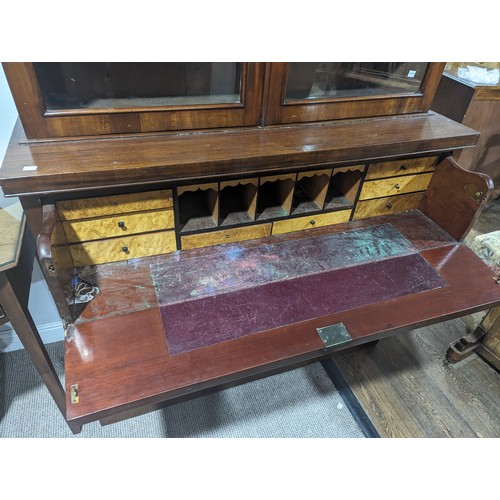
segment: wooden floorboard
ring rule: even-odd
[[[497,402],[500,400],[489,397],[488,392],[493,395],[494,387],[499,387],[498,383],[493,385],[491,391],[483,391],[485,386],[479,387],[469,381],[479,379],[478,374],[473,373],[472,377],[465,373],[463,367],[450,364],[443,362],[442,350],[435,348],[432,337],[418,329],[415,333],[414,354],[425,361],[424,371],[436,385],[436,387],[462,417],[466,420],[474,435],[478,437],[485,436],[494,437],[500,435],[500,423]],[[451,325],[451,330],[455,333],[452,321],[440,326],[441,328]],[[484,363],[477,363],[479,372]]]
[[[361,352],[337,356],[333,359],[349,383],[356,397],[382,437],[391,437],[398,438],[410,436],[419,437],[427,437],[426,433],[420,422],[413,416],[410,410],[399,396],[391,383],[390,378],[385,375],[377,362],[371,354],[372,348],[366,348]]]
[[[483,437],[500,438],[500,373],[475,354],[456,364],[446,364],[445,359],[446,349],[450,343],[473,329],[473,325],[479,323],[481,314],[475,316],[452,320],[416,330],[407,334],[381,340],[376,346],[335,356],[335,361],[377,430],[382,437]],[[500,229],[500,199],[490,204],[471,232],[468,242],[476,235]]]
[[[487,405],[491,405],[493,408],[497,407],[496,420],[500,422],[500,417],[497,406],[500,402],[500,374],[481,358],[475,355],[472,355],[462,361],[457,365],[448,365],[455,368],[460,367],[460,370],[456,372],[467,381],[468,384],[475,389]],[[438,325],[430,326],[429,330],[434,334],[434,338],[443,344],[440,351],[441,359],[443,358],[443,353],[447,348],[450,342],[455,340],[456,331],[458,330],[464,334],[469,333],[471,329],[465,329],[459,319],[455,322],[451,321]],[[450,334],[446,336],[442,334],[442,328],[449,328]],[[451,339],[448,343],[442,341]]]
[[[461,375],[467,380],[469,384],[475,388],[482,397],[485,405],[494,409],[497,422],[500,422],[499,400],[500,402],[500,377],[498,372],[482,358],[476,355],[473,355],[460,362],[459,366]],[[494,437],[500,437],[499,433]]]
[[[460,336],[460,322],[456,320],[416,330],[408,334],[382,340],[374,347],[336,356],[335,361],[379,433],[383,437],[463,437],[500,437],[500,406],[499,402],[500,376],[495,370],[475,355],[461,363],[450,365],[444,362],[445,350],[434,334],[452,339]]]

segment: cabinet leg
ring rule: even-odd
[[[75,424],[70,422],[67,422],[68,425],[72,433],[75,434],[75,435],[80,433],[82,429],[82,425]]]
[[[480,341],[486,333],[480,324],[472,333],[465,335],[458,339],[450,343],[446,352],[446,361],[451,364],[456,363],[464,359],[474,352],[479,346]]]
[[[66,399],[64,390],[56,373],[52,363],[26,305],[20,302],[19,299],[5,273],[0,273],[0,302],[9,320],[40,375],[61,413],[65,418]]]
[[[500,307],[493,308],[483,320],[481,324],[486,331],[485,335],[481,340],[477,353],[497,369],[497,371],[500,371]]]
[[[380,340],[381,339],[377,339],[369,342],[363,345],[364,348],[372,348],[376,346]]]
[[[450,363],[455,363],[460,361],[468,356],[481,347],[484,342],[491,342],[491,339],[500,337],[500,306],[490,310],[472,333],[467,334],[452,342],[449,346],[446,353],[446,360]]]

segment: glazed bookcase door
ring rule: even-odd
[[[201,129],[258,125],[261,117],[265,64],[261,63],[4,63],[4,67],[27,137],[31,139],[147,133],[178,130],[197,130]]]
[[[307,63],[274,63],[270,65],[266,123],[272,124],[306,122],[424,112],[428,111],[441,76],[445,63]]]

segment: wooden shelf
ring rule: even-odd
[[[256,213],[257,187],[258,183],[257,178],[256,179],[243,180],[222,182],[220,186],[220,227],[250,223],[255,221]]]
[[[294,174],[279,175],[281,176],[263,177],[260,180],[257,201],[257,209],[256,220],[261,221],[283,217],[290,215],[292,201],[294,189],[295,178]]]
[[[358,193],[363,175],[364,167],[362,166],[357,166],[353,167],[347,167],[334,170],[330,179],[324,205],[326,209],[333,209],[353,206]]]
[[[217,184],[206,184],[204,185],[199,185],[183,187],[178,189],[179,207],[179,217],[181,232],[185,232],[209,229],[218,227],[218,189]]]
[[[331,169],[308,172],[302,172],[298,174],[292,203],[292,215],[303,214],[322,210],[324,206],[330,178],[331,174]]]
[[[90,139],[78,141],[22,144],[24,135],[21,125],[17,124],[0,173],[3,191],[7,195],[15,195],[58,192],[130,185],[160,182],[164,180],[179,183],[188,180],[194,181],[208,174],[212,177],[238,174],[253,175],[268,173],[271,168],[284,171],[309,165],[328,164],[337,165],[354,160],[369,161],[383,157],[418,154],[424,151],[437,151],[456,150],[474,145],[478,139],[478,133],[435,113],[425,113],[417,115],[359,120],[354,119],[329,123],[270,128],[259,130],[232,130],[225,132],[207,132],[202,135],[193,133],[109,139]],[[37,170],[23,170],[26,165],[37,165]]]

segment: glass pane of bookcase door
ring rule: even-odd
[[[215,104],[228,104],[241,102],[242,63],[181,62],[159,63],[118,63],[101,62],[97,63],[33,63],[47,110],[82,109],[107,109],[188,106],[194,107]]]
[[[381,95],[418,93],[429,63],[415,62],[410,63],[392,62],[366,62],[348,63],[314,62],[298,63],[288,63],[288,69],[285,99],[285,103],[302,100],[366,97]]]

